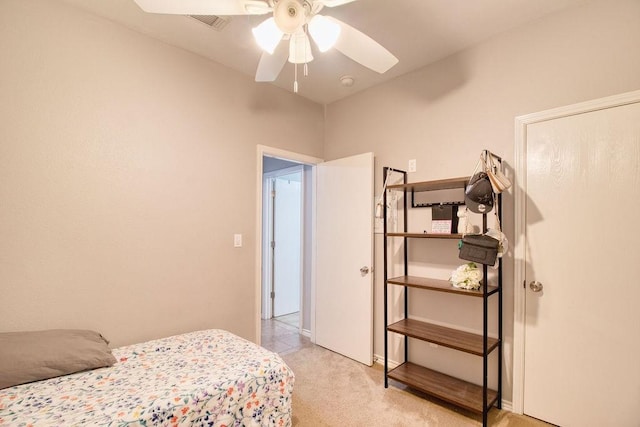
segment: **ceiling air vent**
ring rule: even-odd
[[[192,18],[199,21],[204,24],[218,31],[223,30],[225,26],[229,23],[230,19],[229,17],[223,17],[212,15],[188,15]]]

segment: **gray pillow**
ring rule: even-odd
[[[97,332],[86,330],[46,330],[44,331],[0,333],[0,389],[25,383],[107,366],[113,365],[116,361],[108,346],[108,341]]]

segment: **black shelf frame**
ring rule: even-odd
[[[384,287],[384,325],[385,329],[384,340],[384,386],[388,389],[388,345],[387,328],[389,324],[388,319],[388,282],[388,251],[387,236],[388,232],[387,215],[387,189],[383,187],[383,236],[384,240],[383,249],[384,263],[383,261]],[[403,184],[407,184],[407,172],[389,167],[383,167],[383,181],[387,181],[386,179],[389,173],[400,173],[403,177]],[[405,208],[403,211],[403,231],[407,234],[408,210],[406,209],[407,201],[407,189],[403,188],[403,200],[405,204]],[[405,285],[404,300],[404,316],[407,317],[408,311],[408,295],[407,288]],[[404,250],[404,275],[408,276],[408,251]],[[404,356],[404,360],[408,361],[408,337],[405,335]],[[408,242],[408,237],[403,237],[405,249]]]
[[[482,287],[483,337],[482,414],[483,426],[488,426],[488,413],[494,405],[499,409],[502,407],[502,374],[503,352],[503,294],[502,290],[503,276],[503,270],[502,259],[499,259],[497,273],[497,286],[491,290],[487,285]],[[383,246],[384,266],[383,270],[384,279],[384,386],[388,389],[389,383],[388,349],[388,333],[396,333],[388,330],[389,325],[388,312],[388,288],[390,279],[388,273],[388,239],[393,237],[388,236],[387,211],[387,190],[385,187],[383,197],[383,224],[384,242]],[[414,194],[416,190],[410,189],[411,193],[409,197],[406,171],[383,166],[383,177],[387,177],[387,173],[398,173],[402,175],[402,189],[394,191],[402,191],[404,204],[403,217],[403,233],[410,235],[400,236],[403,240],[403,249],[404,277],[409,276],[408,253],[408,239],[413,238],[408,231],[408,208],[422,207],[414,204]],[[489,298],[493,295],[497,295],[498,301],[498,330],[497,345],[490,348],[488,332],[489,310]],[[489,354],[497,350],[497,387],[495,398],[489,398],[490,394],[495,392],[488,387],[489,373]],[[404,319],[408,319],[409,286],[404,285],[404,302],[403,312]],[[405,364],[409,362],[409,336],[404,334],[404,360]],[[495,209],[497,209],[498,219],[502,224],[502,194],[498,194]],[[482,231],[487,232],[487,214],[482,215]],[[488,266],[483,264],[484,283],[488,283]],[[488,152],[500,163],[503,161],[500,157]],[[403,286],[397,284],[391,286]]]

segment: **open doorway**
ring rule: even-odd
[[[279,353],[291,351],[302,342],[309,343],[312,338],[314,304],[312,300],[313,276],[313,255],[314,205],[315,191],[314,187],[315,165],[322,160],[258,145],[259,207],[258,230],[260,238],[258,259],[260,264],[258,281],[259,311],[258,326],[259,342],[264,346]]]
[[[304,272],[303,230],[304,226],[304,165],[280,159],[264,156],[263,161],[263,245],[262,320],[274,319],[283,322],[302,330],[302,320]]]
[[[263,235],[264,194],[263,189],[263,169],[264,157],[272,157],[304,165],[304,202],[302,255],[303,259],[303,278],[301,316],[302,326],[278,341],[283,345],[300,347],[300,343],[318,344],[358,361],[370,365],[373,359],[373,277],[371,273],[373,262],[373,153],[365,153],[327,162],[300,154],[258,145],[257,155],[256,252],[256,342],[278,353],[295,351],[290,349],[273,349],[264,342],[262,311],[263,299],[263,274],[265,270]],[[345,349],[339,345],[345,343],[354,344]],[[348,312],[348,320],[343,314]]]

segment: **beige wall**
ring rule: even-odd
[[[99,329],[117,345],[200,328],[221,327],[253,340],[255,332],[255,145],[259,143],[318,157],[335,158],[367,151],[376,152],[377,188],[381,188],[380,170],[383,165],[405,168],[408,159],[417,158],[418,168],[411,181],[469,174],[480,150],[486,147],[504,156],[509,167],[513,165],[513,120],[518,115],[640,88],[640,1],[596,1],[580,9],[555,15],[385,84],[326,107],[326,122],[322,107],[187,53],[59,3],[43,0],[3,0],[0,4],[0,250],[0,330],[76,327]],[[513,262],[507,257],[505,272],[505,398],[511,399]],[[376,354],[382,354],[382,280],[376,276]],[[465,308],[450,310],[449,321],[463,320],[469,328],[479,328]],[[419,302],[430,308],[449,307],[457,300],[437,295]],[[504,226],[513,242],[513,199],[507,194]],[[460,368],[448,362],[445,351],[438,348],[433,356],[455,373]],[[244,248],[232,248],[232,233],[244,234]],[[381,272],[381,237],[376,235],[377,271]],[[281,135],[302,135],[294,139],[281,139]]]
[[[316,156],[322,155],[323,107],[271,86],[255,84],[251,78],[58,2],[7,0],[0,2],[0,266],[0,331],[48,328],[94,328],[104,333],[115,346],[200,328],[224,328],[250,339],[255,339],[255,247],[256,143]],[[233,233],[244,234],[244,247],[233,249]]]
[[[332,159],[367,151],[376,153],[376,187],[378,192],[382,185],[381,170],[384,165],[406,170],[408,159],[417,159],[418,171],[408,176],[410,181],[426,180],[469,175],[482,148],[488,148],[504,157],[510,170],[514,164],[514,118],[519,115],[633,90],[640,89],[640,1],[605,1],[593,2],[578,9],[548,17],[518,30],[507,33],[423,69],[328,106],[326,114],[325,159]],[[426,311],[423,316],[477,330],[481,327],[481,314],[466,302],[451,296],[423,293],[416,300]],[[512,387],[513,283],[513,259],[508,255],[505,266],[504,319],[505,332],[504,397],[511,401]],[[439,368],[480,382],[481,363],[472,356],[462,356],[448,349],[434,349],[424,346],[423,350]],[[376,234],[376,259],[375,328],[375,354],[383,355],[382,264],[382,238]],[[505,198],[504,225],[510,240],[514,243],[513,198],[509,193]],[[453,251],[452,270],[458,263],[455,247],[438,243],[431,245],[436,251]],[[448,270],[444,268],[444,280]]]

